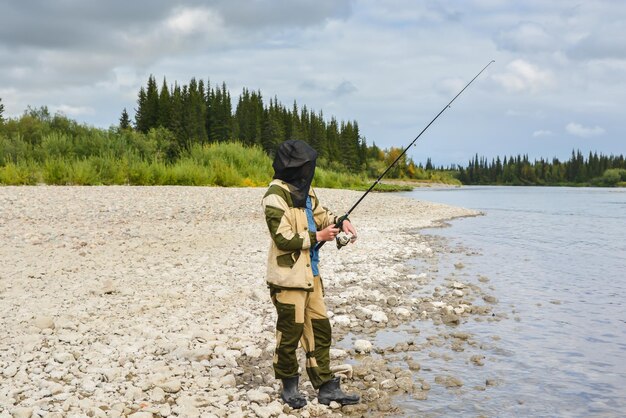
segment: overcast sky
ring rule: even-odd
[[[117,123],[124,106],[133,115],[138,90],[152,73],[160,80],[188,82],[191,77],[210,79],[212,84],[225,82],[235,98],[243,88],[260,89],[266,98],[274,96],[288,106],[294,101],[344,120],[357,120],[366,142],[385,147],[406,145],[480,69],[493,59],[497,61],[427,131],[410,153],[417,162],[431,156],[435,164],[464,163],[475,153],[487,156],[526,153],[532,157],[568,157],[572,148],[617,154],[626,152],[626,32],[626,1],[505,0],[257,0],[251,1],[229,0],[196,1],[148,0],[7,0],[0,3],[0,94],[9,117],[21,114],[27,106],[45,105],[80,121],[104,127]]]

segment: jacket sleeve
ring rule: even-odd
[[[284,199],[279,194],[268,194],[263,199],[262,204],[264,211],[266,222],[272,239],[279,250],[286,251],[292,251],[311,248],[316,242],[316,232],[304,231],[297,234],[295,226],[291,224],[288,214],[289,207]]]
[[[331,211],[328,208],[321,206],[318,199],[316,195],[314,196],[313,209],[314,219],[318,230],[324,229],[330,225],[336,223],[338,217]]]

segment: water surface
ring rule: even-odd
[[[405,400],[404,406],[412,413],[439,416],[620,416],[626,416],[626,189],[510,187],[465,187],[438,189],[420,189],[404,194],[412,198],[482,210],[486,216],[453,221],[451,228],[425,230],[424,233],[448,237],[451,245],[476,250],[480,255],[442,255],[440,277],[454,273],[453,263],[464,262],[463,276],[471,281],[482,275],[490,278],[490,290],[499,300],[496,310],[508,313],[510,318],[496,323],[470,321],[462,325],[463,330],[475,333],[484,344],[482,351],[487,356],[485,366],[478,368],[462,361],[430,361],[433,375],[446,372],[465,377],[464,389],[453,392],[433,385],[428,401]],[[484,391],[471,390],[472,384],[483,384],[486,378],[497,379],[499,384]],[[381,336],[385,340],[402,339],[402,331]],[[429,327],[418,321],[414,326]]]

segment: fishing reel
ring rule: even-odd
[[[337,249],[340,249],[350,243],[353,236],[352,234],[343,232],[340,232],[336,237],[336,241]]]

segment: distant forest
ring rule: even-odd
[[[271,159],[278,145],[286,139],[301,139],[311,144],[319,153],[317,183],[319,187],[365,187],[402,153],[403,148],[380,149],[375,143],[367,144],[356,121],[339,121],[332,115],[328,120],[321,110],[317,112],[295,102],[288,108],[275,97],[265,100],[261,92],[244,88],[234,104],[226,84],[215,85],[193,78],[186,85],[162,83],[160,89],[154,76],[150,76],[146,85],[138,91],[134,120],[123,110],[118,124],[107,130],[81,124],[58,113],[52,116],[46,106],[35,108],[28,107],[21,117],[4,118],[5,109],[0,97],[0,184],[174,184],[240,186],[266,184],[271,177]],[[464,166],[435,167],[429,157],[424,166],[404,155],[387,175],[387,179],[403,179],[452,184],[626,186],[626,165],[624,157],[591,153],[586,157],[579,151],[573,151],[568,161],[539,159],[531,162],[526,154],[488,160],[477,155]],[[387,185],[387,189],[406,187]]]
[[[188,84],[181,85],[176,82],[169,86],[165,78],[159,87],[155,77],[151,75],[146,86],[140,88],[135,112],[134,129],[145,134],[156,129],[167,129],[175,140],[171,142],[167,150],[168,157],[173,160],[182,152],[197,144],[203,144],[236,141],[246,146],[259,146],[271,157],[279,144],[288,139],[303,139],[319,152],[319,166],[339,172],[360,173],[375,177],[402,152],[402,148],[381,149],[374,144],[368,146],[365,138],[361,135],[357,121],[338,121],[333,115],[327,120],[322,111],[316,112],[305,105],[301,107],[295,102],[288,108],[275,97],[265,100],[262,93],[244,88],[237,100],[233,111],[233,101],[225,83],[215,86],[193,77]],[[388,173],[389,178],[403,178],[450,183],[458,182],[450,174],[434,170],[429,171],[415,164],[411,158],[403,156],[395,168]],[[134,127],[125,108],[120,118],[120,128],[129,129]]]
[[[561,185],[572,184],[602,186],[622,185],[626,180],[626,161],[623,155],[616,156],[612,155],[608,156],[590,152],[586,159],[580,151],[572,151],[570,159],[566,161],[560,161],[556,157],[550,161],[541,159],[530,162],[527,155],[500,159],[500,156],[490,161],[483,157],[479,158],[477,154],[465,167],[458,167],[450,169],[457,172],[456,176],[463,184],[472,185],[488,184],[527,185]]]
[[[274,97],[265,102],[261,92],[244,89],[238,99],[233,113],[231,96],[225,84],[214,87],[202,80],[191,79],[189,84],[168,86],[165,78],[159,90],[155,77],[150,76],[146,87],[140,88],[135,117],[135,126],[138,131],[146,133],[155,128],[168,128],[177,140],[171,152],[175,153],[196,143],[222,142],[236,140],[247,146],[258,145],[271,155],[280,143],[288,139],[303,139],[317,150],[321,158],[329,162],[336,162],[351,170],[359,170],[365,167],[368,151],[365,139],[360,134],[357,121],[339,122],[332,116],[327,123],[322,112],[316,112],[304,106],[300,109],[295,101],[289,109]],[[130,120],[124,110],[120,122],[122,128],[130,127]]]

